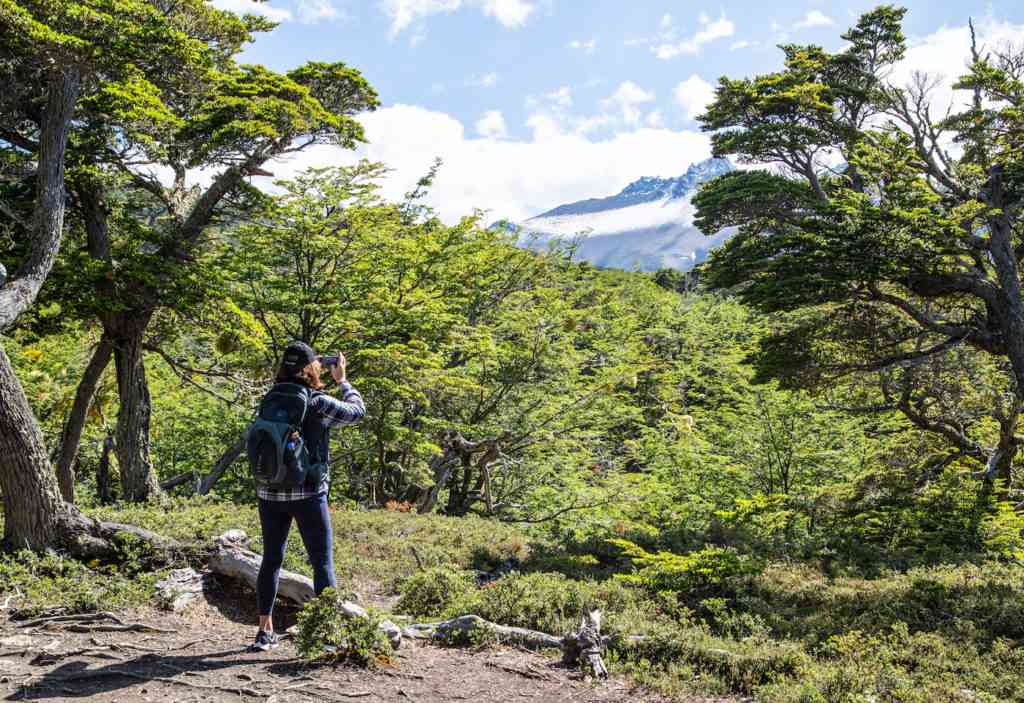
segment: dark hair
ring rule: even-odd
[[[322,372],[322,368],[319,362],[315,360],[306,366],[297,373],[293,374],[288,371],[283,367],[279,368],[275,381],[279,383],[298,383],[315,390],[322,390],[325,386],[320,377]]]

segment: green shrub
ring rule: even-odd
[[[691,677],[702,680],[704,692],[751,694],[760,686],[801,676],[811,663],[811,659],[799,644],[755,637],[739,641],[711,636],[704,628],[694,627],[683,629],[661,626],[641,640],[617,637],[611,641],[610,650],[613,661],[622,663],[631,671],[669,670],[682,664]]]
[[[829,639],[822,648],[820,661],[807,670],[800,681],[767,685],[758,692],[763,699],[783,703],[858,703],[871,700],[899,703],[992,703],[1023,700],[1024,684],[1017,669],[1024,658],[1007,643],[1003,643],[988,653],[979,652],[969,645],[953,642],[933,633],[912,633],[904,623],[897,623],[888,632],[873,634],[853,630]]]
[[[731,549],[712,547],[682,555],[664,551],[650,553],[632,542],[617,539],[609,541],[621,548],[626,556],[630,558],[638,569],[636,573],[619,577],[625,581],[638,585],[651,592],[669,591],[692,597],[697,595],[719,593],[733,578],[757,574],[760,568],[756,561]]]
[[[297,616],[296,646],[300,655],[309,661],[338,660],[352,661],[364,666],[387,660],[393,651],[390,642],[379,626],[382,619],[372,610],[367,618],[350,617],[339,607],[342,599],[334,589],[328,588],[323,593],[306,604]]]
[[[395,610],[415,617],[431,617],[440,616],[455,610],[468,599],[475,588],[474,573],[448,565],[429,568],[413,575],[400,584],[399,590],[401,595]]]
[[[88,564],[54,554],[39,554],[28,551],[21,551],[11,554],[0,554],[0,593],[3,601],[10,595],[9,612],[20,617],[35,617],[49,612],[80,613],[122,609],[147,603],[153,596],[158,575],[153,573],[139,573],[133,563],[127,571],[122,571],[119,565],[101,565],[95,561]]]
[[[578,629],[583,612],[596,606],[607,615],[608,628],[614,628],[622,614],[636,604],[636,596],[625,586],[613,581],[599,583],[573,580],[559,574],[534,573],[530,574],[512,574],[476,591],[465,605],[468,611],[493,622],[529,628],[557,635]]]

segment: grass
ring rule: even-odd
[[[476,518],[447,518],[395,512],[338,510],[333,513],[336,567],[343,588],[372,582],[401,594],[396,610],[427,619],[471,612],[493,621],[560,634],[575,628],[584,609],[596,605],[606,612],[606,631],[615,635],[608,657],[614,669],[673,695],[742,695],[779,703],[903,703],[1024,701],[1024,566],[1002,563],[942,565],[882,574],[878,578],[830,577],[804,564],[770,564],[762,571],[729,577],[711,591],[659,590],[658,579],[633,584],[615,575],[628,569],[628,562],[576,553],[568,554],[515,528]],[[24,554],[0,556],[0,594],[18,593],[14,607],[21,614],[125,608],[152,602],[156,575],[146,573],[131,561],[119,567]],[[260,548],[256,507],[208,499],[177,500],[164,506],[119,506],[90,510],[93,516],[136,524],[180,540],[207,543],[228,528],[243,528]],[[487,569],[512,556],[521,560],[523,569],[478,589],[474,570]],[[290,539],[286,568],[309,574],[300,539]],[[644,635],[643,641],[629,640],[625,635]]]

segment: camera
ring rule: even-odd
[[[338,366],[339,362],[339,357],[336,355],[332,355],[328,356],[318,356],[317,358],[320,363],[322,367],[327,368]]]

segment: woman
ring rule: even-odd
[[[277,646],[278,640],[273,628],[272,614],[289,531],[293,517],[297,525],[313,570],[315,591],[318,595],[326,588],[336,586],[333,564],[331,523],[327,505],[329,472],[325,471],[318,483],[295,489],[278,490],[258,487],[259,511],[264,547],[263,558],[257,582],[259,626],[252,650],[265,651]],[[314,462],[328,464],[329,428],[347,425],[359,421],[365,414],[363,398],[346,380],[346,358],[339,352],[337,364],[329,367],[334,380],[338,383],[341,400],[322,392],[324,385],[320,379],[323,368],[314,350],[305,343],[295,341],[286,347],[275,383],[302,384],[312,391],[307,412],[300,433]]]

